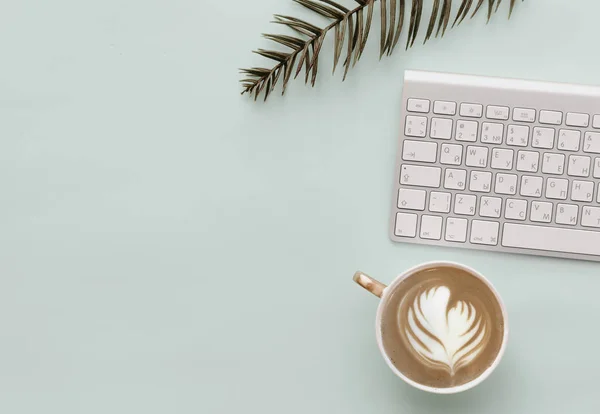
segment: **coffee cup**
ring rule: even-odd
[[[396,375],[409,384],[421,390],[439,394],[453,394],[473,388],[488,378],[501,361],[507,344],[508,334],[508,323],[506,309],[499,294],[492,284],[478,271],[458,263],[441,261],[425,263],[411,268],[397,276],[388,286],[361,272],[354,274],[354,281],[367,290],[380,298],[376,316],[376,339],[381,353],[388,366]]]

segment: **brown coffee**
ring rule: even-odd
[[[403,375],[422,385],[438,388],[456,387],[474,380],[493,364],[501,349],[504,338],[504,317],[501,305],[488,284],[465,270],[448,266],[443,266],[420,271],[402,280],[385,299],[381,323],[381,334],[383,347],[391,362]]]

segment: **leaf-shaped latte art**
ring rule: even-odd
[[[430,364],[443,367],[453,376],[460,368],[472,362],[484,348],[487,341],[486,330],[488,329],[485,319],[474,305],[465,301],[458,301],[453,307],[449,308],[451,293],[447,286],[437,286],[429,289],[416,296],[408,311],[408,324],[403,328],[414,351]]]

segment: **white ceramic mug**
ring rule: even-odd
[[[377,311],[376,318],[376,335],[378,346],[383,357],[390,369],[399,377],[409,384],[419,389],[430,392],[440,394],[452,394],[464,391],[474,387],[484,381],[494,370],[500,362],[505,351],[508,338],[508,320],[505,306],[498,292],[493,286],[482,274],[471,268],[455,262],[435,261],[437,262],[428,262],[409,269],[397,276],[395,280],[387,286],[365,274],[361,272],[357,272],[354,276],[354,281],[367,290],[377,296],[381,298]],[[381,326],[382,316],[387,305],[392,292],[398,287],[403,280],[421,271],[442,266],[448,266],[460,269],[469,273],[478,278],[486,284],[494,294],[502,310],[504,323],[504,333],[501,347],[495,359],[491,365],[475,379],[467,383],[457,386],[449,388],[437,388],[424,385],[414,381],[407,377],[394,366],[384,348],[381,331]]]

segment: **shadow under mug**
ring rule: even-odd
[[[499,294],[492,284],[481,274],[475,270],[467,266],[455,262],[443,261],[435,261],[421,264],[409,269],[397,276],[395,280],[387,286],[384,284],[361,272],[356,272],[353,279],[357,284],[381,299],[377,309],[376,320],[376,336],[379,349],[388,366],[396,375],[409,384],[421,390],[438,394],[455,394],[472,388],[484,381],[495,369],[500,362],[504,354],[508,338],[508,322],[506,308]],[[383,346],[383,340],[381,330],[382,317],[392,293],[399,286],[402,281],[419,272],[436,267],[451,267],[462,270],[476,277],[486,284],[492,292],[497,300],[502,310],[504,325],[504,331],[502,343],[499,351],[495,359],[491,365],[476,378],[469,382],[454,387],[442,388],[433,387],[421,384],[409,378],[396,368]]]

